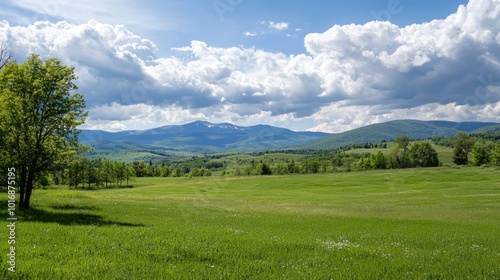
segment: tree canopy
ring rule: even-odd
[[[412,165],[418,167],[434,167],[439,166],[438,154],[429,142],[417,142],[412,145],[410,149],[410,153],[412,161]]]
[[[475,138],[474,140],[471,136],[464,132],[460,132],[456,134],[456,135],[453,142],[454,150],[453,160],[455,164],[460,165],[467,165],[469,162],[469,154],[471,151],[475,143]]]

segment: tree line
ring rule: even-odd
[[[396,169],[422,167],[435,167],[441,165],[437,152],[430,141],[422,141],[412,142],[408,136],[401,135],[396,138],[394,147],[389,150],[386,143],[366,145],[368,144],[353,145],[339,149],[318,151],[301,151],[300,154],[307,155],[299,160],[288,159],[268,158],[265,152],[254,152],[249,159],[244,160],[235,158],[236,166],[230,164],[224,159],[224,155],[203,155],[157,163],[142,161],[135,161],[129,165],[123,162],[113,162],[108,159],[90,159],[83,157],[78,157],[65,166],[59,166],[51,173],[46,176],[41,185],[48,184],[63,184],[73,188],[91,189],[120,187],[127,186],[134,177],[197,177],[212,176],[215,171],[223,176],[306,174],[359,171],[382,169]],[[467,164],[477,166],[488,164],[500,166],[500,143],[495,144],[491,141],[484,141],[466,133],[458,133],[455,137],[447,137],[433,138],[434,142],[442,141],[451,142],[454,149],[454,160],[456,164]],[[382,150],[372,153],[367,152],[357,153],[351,150],[355,148],[365,148],[369,146],[373,148],[378,147]],[[265,160],[255,160],[258,156],[265,157]]]
[[[500,166],[500,140],[500,133],[489,133],[472,135],[464,132],[459,132],[456,136],[451,139],[453,147],[453,160],[456,165],[467,165],[476,166],[489,165]]]
[[[56,166],[51,170],[45,173],[39,183],[40,188],[52,185],[66,185],[70,188],[79,189],[95,189],[104,188],[127,187],[134,177],[131,167],[124,162],[114,161],[107,159],[90,159],[83,156],[79,156],[67,163]]]

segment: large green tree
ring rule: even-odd
[[[455,135],[453,143],[454,149],[453,160],[455,164],[460,165],[467,165],[469,160],[468,156],[471,151],[471,150],[475,143],[475,139],[471,137],[471,136],[464,132],[459,132]]]
[[[490,145],[490,147],[483,143],[476,143],[472,148],[472,157],[469,163],[473,166],[480,166],[482,165],[491,163],[491,151],[492,147]]]
[[[424,167],[434,167],[439,166],[439,161],[437,152],[429,142],[415,142],[410,149],[410,156],[413,162],[413,166]]]
[[[63,65],[59,59],[54,58],[43,60],[37,55],[31,55],[21,64],[14,62],[7,63],[0,71],[0,120],[3,137],[0,139],[1,145],[7,152],[9,164],[16,167],[20,195],[19,206],[23,209],[29,209],[31,196],[34,185],[40,179],[42,174],[51,168],[54,164],[75,151],[80,147],[77,137],[79,132],[76,128],[84,122],[87,115],[84,98],[81,94],[75,93],[77,87],[74,82],[77,78],[74,72],[74,68]]]

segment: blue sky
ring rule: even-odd
[[[212,46],[220,47],[243,46],[290,54],[297,54],[305,52],[303,39],[306,33],[325,31],[334,25],[361,24],[375,20],[388,20],[395,24],[402,26],[444,18],[454,12],[460,4],[467,4],[464,0],[423,1],[409,0],[307,1],[208,0],[132,1],[100,1],[109,3],[105,4],[95,1],[85,1],[51,0],[44,4],[29,0],[14,1],[9,0],[0,3],[1,17],[13,24],[26,24],[41,20],[57,21],[64,20],[74,24],[83,24],[92,19],[103,23],[124,24],[130,31],[154,41],[159,47],[158,55],[170,55],[170,48],[186,46],[193,40],[203,41]],[[287,29],[279,30],[271,28],[269,22],[287,23]],[[245,36],[245,32],[252,33],[256,36]],[[72,5],[74,11],[65,8]],[[90,5],[97,7],[87,9]]]
[[[245,0],[100,1],[64,0],[39,1],[27,0],[8,0],[0,2],[0,40],[5,40],[20,61],[33,51],[45,57],[56,56],[76,68],[81,92],[86,96],[90,116],[86,127],[110,130],[136,129],[188,122],[199,119],[215,122],[230,122],[241,125],[264,123],[299,130],[315,130],[338,132],[369,124],[400,118],[495,121],[500,121],[500,74],[498,60],[500,53],[500,0],[442,1],[391,0],[327,1],[267,1]]]

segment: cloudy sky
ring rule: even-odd
[[[399,119],[471,121],[500,121],[500,0],[421,0],[358,0],[354,1],[320,0],[313,1],[211,0],[172,0],[166,1],[98,0],[5,0],[0,3],[0,40],[5,40],[18,61],[23,61],[29,53],[37,53],[45,57],[58,57],[68,65],[74,66],[79,77],[79,91],[85,95],[90,115],[84,128],[111,130],[142,129],[201,120],[213,122],[229,122],[240,125],[268,124],[298,130],[339,132],[370,124]]]

